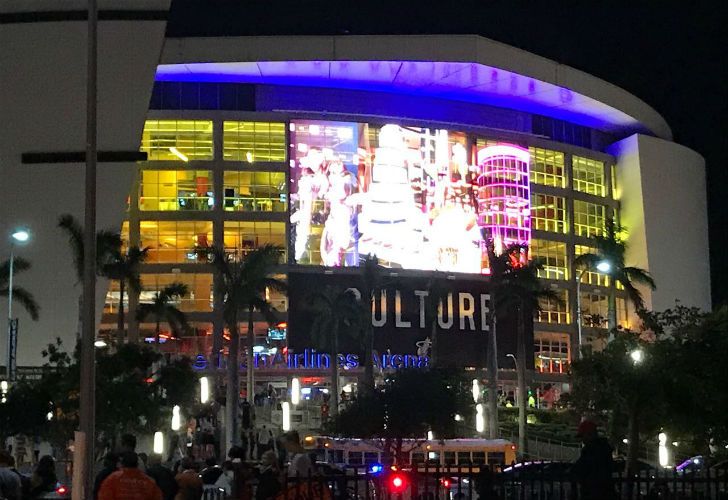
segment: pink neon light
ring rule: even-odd
[[[512,243],[530,244],[531,234],[530,209],[530,185],[529,176],[530,154],[527,150],[511,145],[497,145],[481,149],[477,154],[479,173],[478,182],[478,196],[479,212],[478,223],[486,239],[491,240],[496,244],[496,252]]]

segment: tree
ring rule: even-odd
[[[629,299],[638,313],[644,309],[644,303],[641,292],[636,288],[635,284],[645,285],[655,290],[655,283],[648,271],[637,267],[627,266],[625,262],[628,245],[626,239],[622,236],[627,231],[612,219],[607,219],[605,223],[604,234],[592,237],[592,246],[596,249],[596,253],[585,253],[575,258],[575,266],[587,269],[596,269],[599,263],[605,261],[610,264],[609,276],[608,319],[607,323],[611,339],[617,327],[616,304],[616,290],[615,283],[620,283],[626,291]]]
[[[338,357],[341,334],[352,336],[353,332],[361,318],[360,307],[357,300],[356,295],[352,289],[339,290],[327,285],[322,291],[311,294],[309,299],[312,304],[315,317],[312,327],[312,339],[316,348],[329,351],[331,378],[331,414],[333,418],[338,414],[339,400],[339,394]]]
[[[557,303],[562,302],[561,298],[552,290],[543,286],[538,276],[539,271],[543,269],[543,262],[540,258],[527,260],[528,246],[516,244],[509,246],[503,253],[506,259],[499,259],[498,269],[499,275],[494,287],[496,298],[494,302],[496,313],[515,309],[517,318],[517,359],[519,403],[519,450],[521,454],[526,453],[526,416],[528,396],[527,383],[527,368],[528,360],[524,319],[528,317],[533,317],[535,313],[541,310],[541,300],[548,299]]]
[[[237,443],[237,420],[239,393],[239,340],[238,319],[241,312],[247,313],[248,324],[246,362],[246,385],[248,398],[252,397],[254,390],[253,368],[254,326],[254,311],[262,313],[268,320],[272,320],[274,308],[266,298],[266,290],[283,291],[287,288],[284,282],[274,277],[275,268],[279,264],[283,249],[277,245],[267,244],[238,257],[229,257],[222,247],[213,247],[211,252],[213,256],[213,264],[220,277],[218,282],[217,293],[223,297],[223,314],[230,333],[230,345],[227,366],[228,372],[226,406],[226,449]]]
[[[62,214],[58,220],[58,227],[67,234],[77,280],[76,284],[81,283],[83,278],[84,242],[84,230],[75,217],[69,214]],[[117,232],[106,230],[99,230],[96,234],[96,266],[97,274],[101,274],[103,267],[112,260],[114,253],[119,251],[123,243],[120,234]],[[80,337],[82,302],[82,293],[78,299],[78,309],[79,329],[78,333]]]
[[[151,303],[140,304],[137,314],[137,320],[141,322],[150,317],[154,318],[156,323],[155,332],[155,342],[159,345],[160,337],[160,326],[161,322],[166,322],[175,336],[179,336],[187,327],[187,319],[185,314],[176,307],[176,302],[189,293],[187,285],[175,282],[165,287],[156,293]]]
[[[459,373],[438,369],[419,370],[405,369],[387,377],[384,384],[376,388],[359,393],[357,398],[333,420],[330,431],[335,435],[343,437],[370,439],[378,441],[386,455],[397,458],[400,463],[406,461],[403,439],[425,440],[430,429],[439,440],[458,436],[458,429],[455,414],[472,415],[474,411],[468,383]]]
[[[97,355],[96,424],[98,437],[113,444],[122,433],[150,433],[169,426],[173,406],[177,405],[189,413],[194,412],[197,381],[190,358],[181,358],[170,361],[158,368],[162,356],[152,348],[135,344],[124,344],[114,351],[103,349]],[[22,381],[12,387],[8,395],[8,405],[0,405],[0,420],[3,432],[40,436],[62,449],[78,427],[80,373],[77,348],[72,356],[64,351],[61,341],[58,339],[43,351],[45,362],[41,379]]]
[[[374,363],[373,359],[374,345],[374,332],[372,322],[372,314],[375,298],[381,294],[384,287],[382,276],[382,267],[379,263],[379,259],[374,255],[370,254],[361,259],[359,267],[360,269],[362,285],[360,306],[361,304],[360,312],[362,316],[361,322],[365,372],[364,376],[365,384],[369,388],[374,388]]]
[[[13,284],[12,291],[13,297],[13,301],[21,305],[31,317],[34,320],[38,320],[40,307],[31,292],[22,287]],[[9,279],[10,273],[10,261],[7,260],[0,263],[0,296],[7,297],[10,291]],[[19,257],[13,257],[13,274],[21,273],[30,269],[31,265],[29,261]]]
[[[138,293],[141,289],[141,282],[139,272],[140,265],[146,260],[148,252],[148,248],[141,249],[137,246],[133,246],[128,249],[125,255],[120,248],[111,252],[108,262],[104,263],[101,270],[101,274],[108,278],[119,282],[119,294],[120,292],[117,328],[118,340],[121,344],[124,339],[124,327],[125,323],[124,312],[124,299],[125,285],[128,285],[133,292]]]

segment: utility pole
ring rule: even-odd
[[[83,294],[83,304],[80,379],[80,431],[83,437],[83,450],[82,469],[83,493],[75,498],[91,499],[94,479],[95,439],[95,334],[96,248],[96,178],[97,156],[97,48],[98,42],[97,37],[98,23],[97,0],[88,0],[87,37],[87,78],[85,198],[84,233]]]

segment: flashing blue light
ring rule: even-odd
[[[374,463],[376,464],[371,464],[369,468],[369,472],[372,474],[378,474],[382,472],[383,470],[383,466],[382,464]]]

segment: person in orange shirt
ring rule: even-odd
[[[124,452],[121,457],[121,470],[114,472],[102,482],[99,492],[98,500],[162,500],[162,493],[153,480],[138,469],[138,457],[136,453],[130,452]]]
[[[194,461],[188,457],[181,462],[181,472],[176,475],[176,479],[178,486],[178,491],[176,496],[176,500],[200,500],[203,493],[203,483],[195,466]]]

